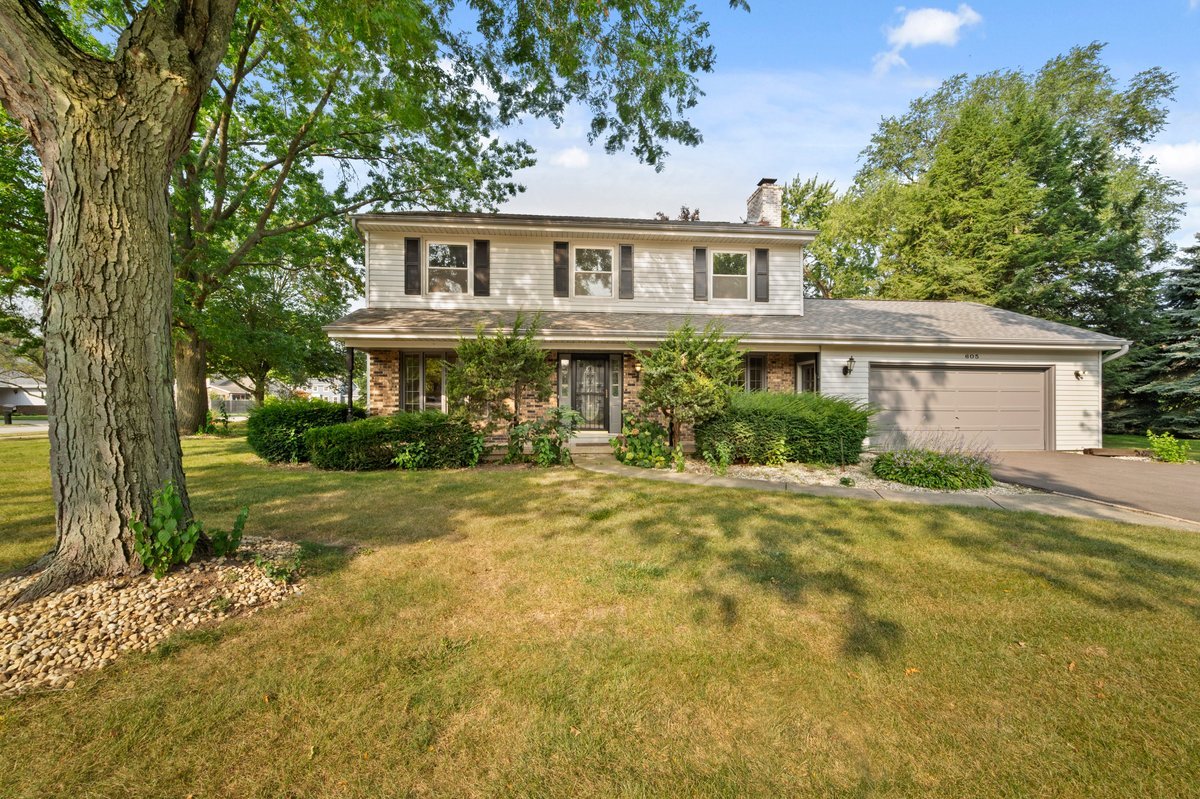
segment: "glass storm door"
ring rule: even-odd
[[[608,358],[574,358],[573,363],[573,372],[574,394],[572,407],[583,416],[582,430],[606,431],[608,427],[607,382]]]

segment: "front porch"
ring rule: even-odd
[[[549,398],[543,401],[529,392],[521,398],[520,409],[522,419],[538,418],[548,407],[570,407],[584,416],[584,424],[572,448],[607,448],[611,436],[620,434],[623,415],[640,412],[640,368],[633,351],[577,350],[547,351],[547,359],[555,364]],[[445,411],[449,407],[446,395],[446,371],[455,356],[452,350],[368,349],[368,410],[372,415],[433,409]],[[745,359],[744,385],[747,390],[766,390],[778,392],[817,390],[817,352],[748,352]]]

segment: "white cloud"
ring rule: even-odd
[[[887,28],[887,41],[892,49],[875,54],[874,60],[874,73],[878,78],[894,67],[907,65],[900,52],[906,49],[937,45],[952,47],[958,43],[963,30],[981,24],[984,18],[967,4],[960,4],[955,12],[936,8],[902,9],[903,17],[899,25]]]
[[[588,167],[590,163],[590,156],[587,151],[579,147],[570,147],[557,152],[550,157],[549,162],[552,165],[564,169],[584,169]]]
[[[1161,172],[1168,176],[1187,182],[1195,182],[1200,183],[1200,140],[1194,140],[1171,144],[1155,144],[1147,148],[1147,153],[1155,158]]]

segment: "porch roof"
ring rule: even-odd
[[[1091,331],[970,302],[945,302],[809,299],[804,302],[805,314],[788,316],[576,311],[542,311],[540,338],[548,345],[643,346],[660,340],[670,331],[689,321],[701,328],[710,320],[720,324],[726,333],[740,336],[747,345],[789,346],[846,344],[915,345],[961,344],[1013,348],[1044,348],[1106,350],[1118,349],[1127,341]],[[518,312],[532,317],[532,310],[413,309],[407,308],[361,308],[323,328],[331,337],[356,347],[393,347],[453,344],[461,335],[470,335],[478,323],[490,330],[511,326]]]

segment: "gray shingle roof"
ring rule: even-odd
[[[722,231],[792,235],[801,238],[811,238],[817,234],[814,230],[753,225],[743,222],[711,221],[704,220],[690,221],[616,217],[580,216],[504,213],[485,213],[438,211],[397,211],[356,214],[352,217],[356,223],[389,222],[393,223],[414,222],[466,222],[515,227],[534,225],[570,228],[575,227],[627,228],[674,231],[685,230],[691,232]]]
[[[1115,349],[1126,343],[1121,339],[976,303],[862,300],[832,300],[806,299],[804,316],[718,315],[631,312],[545,311],[541,313],[542,338],[548,341],[655,340],[690,319],[698,327],[713,319],[720,323],[727,333],[739,335],[747,342],[812,344],[850,342],[974,343],[1046,347],[1055,346]],[[471,332],[479,322],[490,328],[510,326],[518,310],[368,308],[355,311],[324,328],[334,337],[416,337],[443,338]]]

